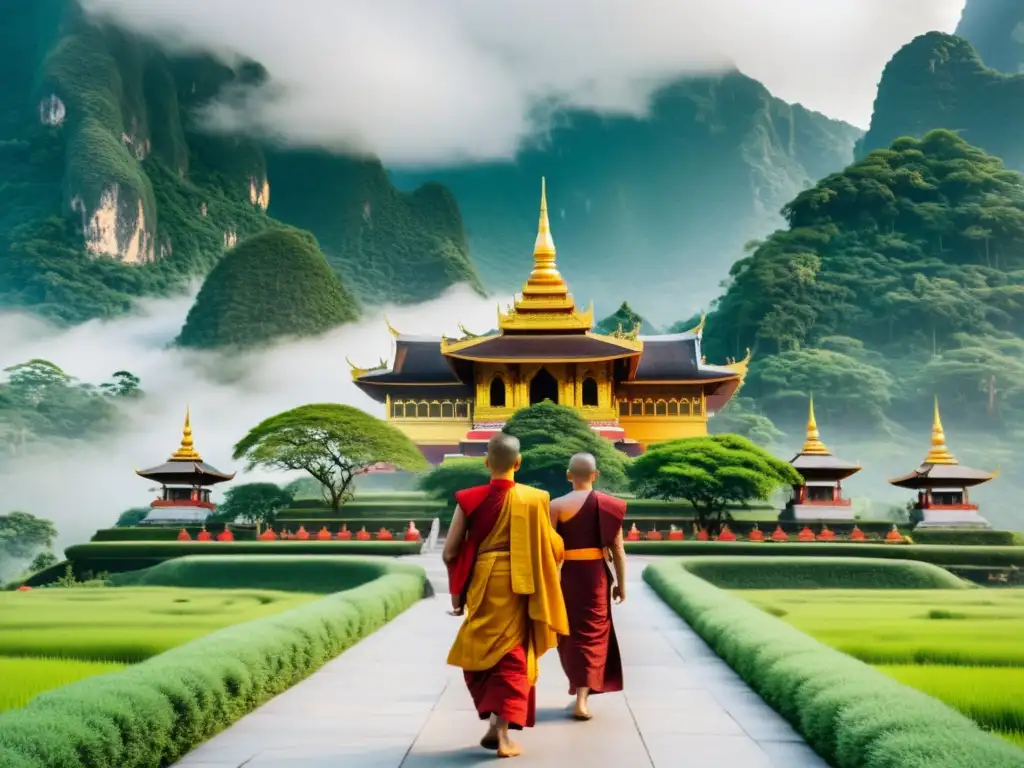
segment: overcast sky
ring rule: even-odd
[[[272,85],[240,94],[208,115],[218,126],[272,135],[290,144],[372,152],[391,165],[434,164],[507,157],[538,128],[536,105],[541,99],[611,111],[643,112],[652,88],[682,73],[717,72],[731,63],[765,83],[775,95],[865,128],[869,123],[877,81],[890,56],[916,35],[931,30],[953,31],[965,0],[514,0],[505,3],[468,0],[82,0],[87,9],[137,31],[158,36],[164,45],[256,59],[269,69]]]

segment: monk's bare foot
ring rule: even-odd
[[[576,704],[573,715],[574,719],[581,721],[591,720],[592,716],[587,705],[589,694],[589,690],[580,690],[577,695]]]
[[[499,745],[497,752],[499,758],[509,758],[519,756],[522,752],[521,748],[514,742],[508,740],[503,744]]]
[[[497,727],[492,724],[480,742],[480,746],[485,749],[493,751],[499,749],[499,740]]]
[[[579,721],[588,721],[592,718],[592,714],[586,709],[577,707],[574,711],[573,718]]]

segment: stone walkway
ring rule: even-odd
[[[176,765],[182,768],[336,768],[436,768],[483,765],[497,759],[476,744],[485,728],[476,716],[459,671],[443,664],[459,622],[446,613],[445,577],[438,553],[409,558],[425,567],[440,596],[425,600],[311,676],[202,745]],[[630,558],[628,601],[614,613],[623,660],[626,692],[592,697],[593,721],[580,724],[568,718],[570,696],[555,651],[544,656],[538,688],[538,725],[518,735],[525,753],[512,764],[519,766],[563,766],[577,764],[687,768],[827,768],[827,764],[666,606],[640,578],[644,562]]]

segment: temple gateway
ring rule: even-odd
[[[556,252],[549,224],[545,185],[542,179],[540,214],[531,272],[520,294],[504,312],[498,307],[498,330],[477,336],[460,325],[461,338],[408,335],[388,326],[396,342],[392,366],[383,361],[375,368],[360,368],[350,363],[354,384],[386,408],[386,418],[408,435],[430,461],[438,463],[450,455],[482,456],[488,439],[518,410],[546,400],[575,408],[596,431],[630,454],[640,453],[647,445],[671,439],[707,435],[707,419],[724,406],[743,383],[750,357],[723,365],[707,365],[701,350],[704,321],[686,333],[641,336],[639,326],[605,335],[593,332],[593,307],[580,311],[556,265]]]

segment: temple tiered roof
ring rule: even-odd
[[[918,468],[905,475],[888,480],[890,484],[900,487],[913,489],[946,487],[969,487],[978,485],[995,478],[998,474],[961,465],[948,448],[940,415],[937,395],[934,401],[933,422],[931,434],[931,446],[923,462]]]
[[[847,462],[835,457],[821,440],[814,409],[813,396],[809,400],[809,411],[805,442],[799,453],[789,462],[809,481],[826,478],[832,480],[841,480],[854,474],[861,469],[860,465]]]
[[[186,409],[181,445],[165,463],[145,470],[135,470],[137,475],[166,485],[201,486],[214,484],[233,479],[236,473],[225,474],[203,461],[201,455],[195,450],[190,421],[190,409]]]

